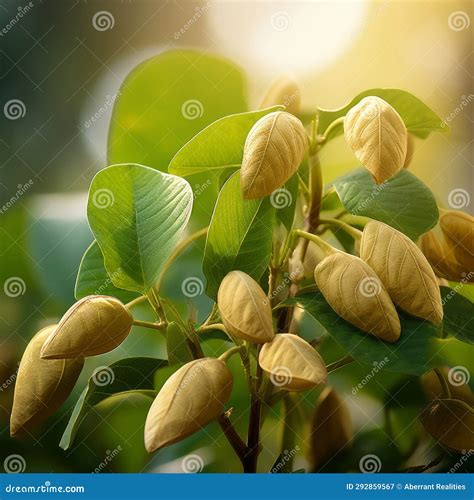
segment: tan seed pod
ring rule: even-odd
[[[81,372],[84,362],[83,358],[70,360],[45,360],[40,358],[40,351],[45,341],[57,325],[51,325],[39,331],[33,338],[28,345],[21,360],[16,380],[13,405],[10,422],[10,434],[14,436],[32,431],[54,413],[66,400],[73,388]]]
[[[301,391],[326,383],[327,375],[327,371],[324,363],[321,357],[318,353],[310,344],[300,337],[293,334],[286,333],[276,335],[272,341],[264,344],[259,353],[259,363],[262,369],[268,373],[273,384],[281,388],[291,391]]]
[[[474,270],[474,217],[462,211],[449,210],[442,213],[440,217],[440,225],[448,245],[452,251],[456,259],[464,270],[466,274]]]
[[[457,399],[465,402],[474,407],[474,395],[471,389],[467,383],[457,381],[454,376],[455,372],[453,372],[456,368],[443,367],[441,370],[446,382],[449,387],[452,399]],[[440,381],[434,370],[432,370],[422,375],[420,379],[421,385],[429,400],[442,399],[444,394]]]
[[[266,115],[257,121],[249,132],[245,143],[240,177],[244,199],[255,199],[267,196],[280,187],[295,173],[304,157],[307,146],[307,137],[306,132],[300,120],[291,114],[281,111],[277,111]]]
[[[286,111],[294,115],[298,115],[300,111],[301,97],[297,83],[293,80],[287,77],[282,77],[272,83],[268,89],[260,105],[261,108],[264,109],[276,105],[283,105],[286,107]]]
[[[218,308],[225,326],[230,333],[240,339],[259,344],[270,341],[274,336],[270,301],[257,282],[244,272],[238,271],[232,271],[225,276],[220,285],[217,297]]]
[[[420,249],[407,236],[388,225],[378,221],[371,221],[364,227],[360,247],[360,256],[375,272],[387,290],[393,302],[410,314],[437,324],[441,323],[443,316],[443,310],[440,291],[434,271]]]
[[[345,403],[334,389],[328,387],[323,390],[318,399],[316,409],[311,423],[310,446],[310,461],[314,470],[322,466],[349,447],[352,441],[353,435],[352,423],[349,411]]]
[[[468,274],[462,265],[457,261],[452,250],[445,241],[438,238],[434,231],[429,231],[421,236],[419,243],[421,249],[437,276],[453,281],[459,281],[463,280],[467,282],[474,281],[474,273]]]
[[[122,343],[132,328],[133,318],[127,308],[118,300],[112,297],[98,295],[85,297],[73,305],[62,318],[59,324],[46,341],[41,351],[41,358],[46,359],[60,359],[95,356],[112,350]]]
[[[303,264],[299,256],[301,250],[297,247],[293,253],[289,261],[289,271],[292,281],[300,281],[313,275],[315,266],[324,259],[326,254],[324,252],[316,243],[309,241]]]
[[[145,446],[148,452],[153,452],[163,447],[181,440],[200,429],[219,416],[230,397],[233,383],[232,374],[223,361],[213,358],[204,358],[187,363],[174,373],[166,382],[155,399],[148,413],[145,425]]]
[[[375,96],[370,96],[364,98],[348,112],[344,119],[344,132],[346,140],[356,157],[370,172],[374,178],[376,183],[379,184],[391,178],[403,168],[407,153],[407,129],[402,119],[395,109],[382,99]]]
[[[407,135],[407,150],[405,160],[403,167],[405,169],[407,169],[412,161],[415,149],[415,144],[413,136],[409,133]]]
[[[469,409],[469,405],[464,404],[454,399],[439,399],[428,404],[421,414],[421,421],[428,433],[444,447],[457,452],[474,449],[474,408]]]
[[[394,342],[399,338],[401,330],[400,322],[394,305],[391,300],[389,295],[378,276],[370,266],[358,257],[341,252],[337,252],[325,258],[315,269],[315,280],[321,292],[329,304],[337,314],[350,323],[362,330],[388,342]]]

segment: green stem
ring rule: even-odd
[[[321,144],[325,144],[329,135],[330,132],[341,124],[343,124],[345,116],[338,118],[331,123],[328,127],[325,132],[322,136],[319,136],[318,142]]]
[[[309,232],[313,232],[319,224],[319,216],[322,200],[323,184],[321,168],[318,153],[318,146],[316,142],[316,137],[319,120],[318,115],[312,125],[312,134],[308,153],[309,175],[310,205],[307,217],[307,221],[306,225]]]
[[[159,330],[165,330],[167,326],[166,323],[155,323],[138,320],[134,319],[133,321],[133,325],[142,327],[147,328]]]
[[[218,359],[219,359],[225,363],[226,363],[229,358],[234,354],[242,351],[242,346],[234,346],[223,353]]]
[[[443,374],[439,368],[435,368],[434,371],[437,376],[441,386],[443,394],[444,399],[451,399],[451,392],[448,384]]]
[[[320,219],[320,222],[324,224],[334,225],[340,228],[355,239],[355,240],[359,240],[362,236],[362,231],[359,230],[342,221],[338,219]]]
[[[294,230],[294,233],[298,236],[306,239],[315,243],[327,253],[328,255],[336,253],[343,253],[339,250],[338,250],[321,238],[315,235],[302,230]]]
[[[166,316],[160,300],[158,295],[156,293],[153,288],[151,289],[150,289],[147,295],[149,302],[156,314],[159,320],[164,323],[167,323]]]
[[[134,299],[126,304],[124,305],[129,309],[130,309],[134,307],[136,305],[146,301],[148,298],[148,297],[144,295],[139,297],[138,297],[135,299]]]
[[[355,360],[349,355],[346,356],[334,362],[329,364],[326,368],[328,373],[332,372],[344,366],[353,362]]]

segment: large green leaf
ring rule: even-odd
[[[125,290],[116,287],[113,283],[105,268],[103,255],[98,244],[95,240],[85,252],[81,261],[77,276],[75,288],[75,296],[77,300],[89,295],[107,295],[115,297],[125,303],[130,301],[139,296],[138,293]]]
[[[218,173],[227,168],[237,168],[241,166],[244,145],[248,134],[253,125],[262,117],[271,112],[284,109],[284,106],[276,106],[268,109],[232,115],[220,119],[206,127],[181,148],[171,161],[169,171],[177,175],[186,176],[205,171],[212,171]]]
[[[123,359],[108,366],[100,367],[96,370],[89,380],[88,384],[77,402],[61,440],[60,447],[66,450],[71,446],[80,425],[86,415],[94,406],[110,396],[116,394],[131,391],[150,391],[149,394],[153,396],[154,386],[154,374],[158,369],[167,365],[167,362],[163,360],[143,357],[130,358]]]
[[[341,200],[347,211],[355,215],[366,216],[386,223],[415,240],[421,235],[436,225],[439,217],[439,213],[436,201],[430,189],[420,180],[410,172],[403,170],[387,181],[379,185],[375,184],[369,172],[363,168],[359,168],[335,180],[334,185]]]
[[[446,340],[440,339],[437,335],[437,328],[429,322],[416,319],[403,314],[400,318],[402,330],[401,337],[397,342],[392,344],[384,342],[360,330],[344,320],[336,314],[326,301],[320,292],[315,292],[301,295],[285,301],[281,306],[297,305],[305,309],[317,322],[321,324],[336,341],[343,348],[357,361],[368,366],[373,366],[377,363],[383,369],[392,372],[419,375],[440,364],[440,352]]]
[[[377,96],[383,99],[396,109],[402,118],[409,132],[416,136],[425,139],[432,131],[447,131],[449,126],[433,111],[419,99],[409,92],[399,89],[393,89],[373,88],[359,94],[347,105],[341,108],[333,110],[318,109],[319,115],[319,129],[322,134],[333,121],[346,115],[349,110],[365,97],[370,96]],[[343,133],[343,127],[341,123],[339,126],[333,128],[327,138],[333,138]]]
[[[191,213],[193,198],[192,190],[186,180],[144,166],[132,164],[110,166],[99,172],[94,178],[91,185],[88,204],[88,216],[90,225],[104,257],[105,267],[114,284],[120,288],[145,293],[153,286],[167,257],[169,256],[185,228]]]
[[[445,334],[449,334],[466,343],[474,344],[474,330],[473,326],[474,316],[474,304],[468,299],[459,294],[451,288],[447,287],[441,287],[441,292],[444,312],[443,325]]]
[[[275,215],[275,210],[270,201],[269,197],[257,200],[244,200],[242,196],[239,172],[235,172],[223,186],[216,204],[207,236],[203,265],[203,270],[207,280],[207,294],[212,298],[216,297],[219,284],[226,274],[233,270],[240,270],[247,273],[258,281],[268,265],[272,248],[272,237]]]

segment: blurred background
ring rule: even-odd
[[[150,401],[137,395],[111,398],[93,410],[82,425],[74,446],[65,453],[57,447],[72,407],[93,370],[125,356],[165,355],[162,336],[142,330],[133,332],[123,345],[108,355],[88,360],[75,392],[57,415],[36,435],[22,441],[9,440],[8,420],[17,366],[25,346],[37,330],[56,321],[74,301],[74,283],[80,260],[92,239],[86,218],[87,189],[94,174],[109,163],[133,161],[165,170],[175,151],[198,131],[222,115],[257,108],[270,82],[285,74],[299,82],[303,110],[342,107],[359,92],[374,87],[405,88],[419,97],[449,124],[450,132],[415,141],[415,155],[411,168],[435,193],[441,206],[449,206],[449,193],[459,188],[468,193],[462,209],[471,213],[473,138],[473,4],[469,1],[228,1],[114,0],[96,1],[0,0],[0,462],[15,453],[24,457],[26,471],[79,471],[152,472],[180,471],[181,457],[194,452],[204,459],[205,470],[226,472],[240,469],[215,425],[149,458],[143,447],[143,423]],[[387,397],[389,387],[404,382],[395,374],[357,395],[357,404],[351,402],[350,386],[343,377],[363,377],[363,370],[356,367],[331,377],[331,384],[346,391],[355,426],[376,433],[382,418],[376,398]],[[204,316],[210,304],[202,293],[191,298],[184,296],[180,285],[188,276],[203,279],[199,261],[202,242],[195,245],[172,271],[165,284],[165,293],[186,307],[191,303]],[[354,166],[354,159],[341,137],[326,147],[321,159],[326,183]],[[200,178],[189,180],[198,194],[196,205],[203,218],[195,223],[202,226],[216,196]],[[270,418],[264,432],[269,443],[262,458],[262,470],[269,470],[278,456],[276,419]],[[136,86],[125,111],[120,88],[126,76],[142,62],[163,53],[163,65],[141,65],[130,81]],[[182,126],[182,103],[197,99],[205,106]],[[245,405],[243,381],[239,380],[231,403]],[[137,124],[133,98],[138,109],[148,102],[153,110]],[[181,65],[168,64],[165,52],[173,49],[183,56]],[[415,424],[401,425],[407,441],[419,431]],[[205,348],[211,353],[221,350],[218,341],[208,341]],[[140,88],[139,72],[150,73],[145,88]],[[159,128],[147,130],[147,119],[157,119]],[[385,446],[388,461],[396,455],[390,447]],[[459,349],[452,362],[464,364]],[[157,387],[165,379],[165,373],[157,375]],[[409,409],[400,420],[410,421]],[[214,55],[226,59],[216,65]],[[111,115],[115,104],[123,110]],[[296,458],[304,466],[304,455]]]

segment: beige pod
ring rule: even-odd
[[[337,252],[325,258],[315,269],[315,280],[321,292],[334,311],[345,320],[362,330],[388,342],[395,342],[400,336],[401,328],[399,319],[394,305],[391,300],[389,295],[380,279],[372,268],[360,258],[341,252]]]
[[[259,344],[270,341],[274,336],[270,301],[257,282],[244,272],[240,271],[232,271],[225,276],[220,285],[217,296],[217,304],[224,324],[228,332],[239,339]]]
[[[296,115],[300,113],[301,98],[300,91],[296,82],[288,77],[282,77],[271,83],[260,105],[260,107],[264,109],[276,105],[284,105],[287,112]]]
[[[429,231],[421,236],[419,243],[421,249],[423,253],[432,267],[436,275],[447,280],[457,281],[464,280],[468,282],[474,281],[474,273],[471,277],[466,273],[461,265],[456,259],[453,252],[444,239],[440,240],[437,236],[434,231]]]
[[[275,386],[291,391],[301,391],[326,383],[327,377],[327,371],[324,362],[319,354],[310,344],[300,337],[296,335],[287,333],[276,334],[272,341],[263,345],[260,351],[258,360],[261,367],[269,376],[271,381]]]
[[[57,359],[95,356],[112,350],[122,343],[132,328],[133,318],[127,308],[118,300],[112,297],[98,295],[85,297],[73,305],[62,318],[59,324],[46,341],[41,351],[41,358],[46,359]]]
[[[450,390],[451,397],[454,399],[458,399],[474,406],[474,395],[471,389],[467,383],[468,377],[464,375],[463,370],[458,367],[451,368],[447,367],[439,368]],[[420,377],[421,385],[429,400],[442,399],[444,395],[443,389],[437,375],[433,369]]]
[[[360,247],[360,256],[375,272],[387,290],[393,302],[405,311],[414,316],[427,320],[436,324],[441,324],[443,317],[443,310],[440,291],[434,271],[426,258],[416,244],[405,235],[388,225],[378,221],[370,221],[364,228],[362,235]]]
[[[10,432],[12,436],[32,431],[54,413],[66,400],[73,388],[81,372],[84,362],[82,358],[70,360],[45,360],[40,358],[40,351],[46,339],[57,325],[51,325],[39,331],[29,343],[22,357],[18,371],[15,386],[13,406],[10,421]]]
[[[277,111],[268,114],[258,120],[249,132],[244,146],[243,159],[240,174],[242,191],[245,199],[255,199],[267,196],[284,184],[297,170],[304,157],[308,143],[306,131],[301,121],[292,114],[281,111]]]
[[[350,446],[353,438],[353,432],[351,419],[349,411],[344,401],[333,388],[328,387],[323,390],[318,399],[315,412],[311,423],[309,441],[309,458],[314,471],[322,467]]]
[[[453,399],[439,399],[429,403],[424,409],[420,417],[423,425],[429,434],[444,447],[456,452],[461,452],[474,449],[474,407],[460,401]]]
[[[189,362],[176,371],[165,383],[155,399],[148,413],[145,424],[145,446],[148,452],[153,452],[163,447],[181,440],[202,428],[210,422],[220,416],[231,394],[233,381],[231,372],[223,361],[213,358],[204,358]]]
[[[447,244],[452,251],[456,259],[466,274],[474,271],[474,217],[462,211],[449,210],[442,213],[440,217],[440,225],[446,239]]]
[[[369,96],[364,98],[356,105],[350,109],[344,119],[344,134],[347,143],[363,166],[369,170],[377,185],[389,179],[399,172],[404,166],[407,154],[407,129],[401,117],[393,107],[381,98],[374,96]]]

